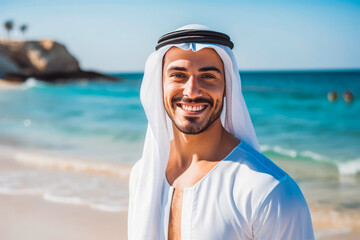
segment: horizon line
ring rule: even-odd
[[[259,70],[251,69],[242,69],[244,70],[239,69],[240,74],[241,73],[342,73],[346,72],[349,73],[360,73],[360,68],[340,68],[338,69],[330,68],[328,69],[257,69]],[[121,73],[128,74],[139,74],[144,72],[142,71],[133,71],[129,70],[131,71],[102,71],[102,72],[110,74],[117,74]]]

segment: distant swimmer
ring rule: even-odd
[[[349,90],[346,90],[343,95],[344,101],[349,104],[353,102],[354,98],[354,97],[353,93]]]
[[[333,102],[337,101],[338,97],[338,95],[336,91],[334,89],[333,91],[329,92],[327,96],[328,100],[331,102]]]

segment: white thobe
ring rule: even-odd
[[[298,186],[291,177],[266,157],[242,141],[226,158],[221,161],[196,184],[183,190],[183,197],[181,219],[181,240],[230,240],[235,239],[248,240],[252,239],[261,240],[310,240],[314,239],[312,224],[308,206]],[[165,178],[162,192],[161,225],[161,239],[167,239],[168,231],[170,208],[174,189]]]

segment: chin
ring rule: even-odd
[[[211,123],[203,126],[195,125],[197,124],[192,124],[182,125],[174,123],[174,124],[179,131],[185,134],[192,135],[196,135],[201,133],[205,131],[211,124]]]

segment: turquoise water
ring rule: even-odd
[[[119,83],[78,83],[59,85],[50,85],[32,79],[16,90],[0,91],[0,140],[3,145],[17,145],[25,148],[59,152],[66,155],[77,156],[108,162],[134,162],[140,157],[147,121],[139,99],[139,91],[142,77],[141,73],[115,74],[125,80]],[[244,96],[248,106],[262,150],[266,155],[304,161],[323,161],[333,163],[344,173],[355,173],[360,170],[360,104],[358,99],[360,91],[360,72],[246,72],[241,74]],[[354,93],[355,101],[351,104],[346,104],[342,98],[342,93],[349,88]],[[338,101],[332,103],[327,100],[327,93],[335,89],[339,95]]]
[[[104,211],[122,211],[127,209],[128,199],[128,178],[131,166],[141,155],[147,122],[139,97],[142,73],[115,74],[124,80],[117,83],[100,82],[94,83],[83,82],[59,85],[51,85],[31,79],[15,89],[0,91],[0,194],[40,194],[45,200],[69,204],[80,204]],[[349,206],[358,206],[360,188],[358,178],[360,171],[360,105],[359,101],[360,87],[360,72],[247,72],[242,74],[243,92],[263,153],[291,174],[303,189],[308,201],[318,204],[326,203],[331,205],[329,212]],[[346,104],[342,98],[342,93],[349,88],[354,93],[355,101],[351,104]],[[332,103],[327,100],[327,93],[335,89],[339,95],[338,101]],[[9,167],[5,162],[10,159],[20,164],[16,167]]]
[[[338,72],[327,73],[323,72],[301,72],[295,73],[290,72],[286,73],[261,73],[243,74],[244,95],[262,148],[267,155],[286,155],[301,160],[323,161],[332,163],[337,166],[342,173],[355,173],[360,170],[360,127],[359,123],[360,111],[360,106],[358,97],[360,92],[360,74],[353,72],[342,73]],[[356,100],[351,104],[346,104],[342,97],[344,90],[352,90]],[[332,103],[327,100],[327,93],[333,90],[337,91],[339,96],[338,101]]]

